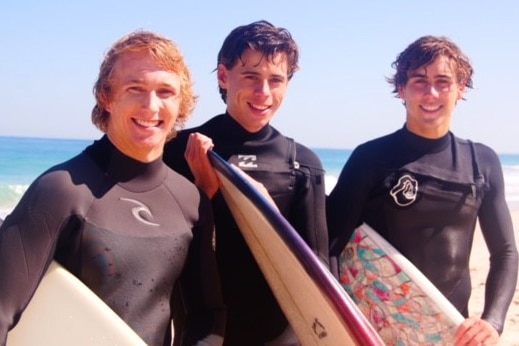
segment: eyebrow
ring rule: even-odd
[[[240,70],[240,74],[244,75],[245,74],[260,75],[260,73],[256,71],[252,70],[248,68],[244,68],[241,72]]]
[[[414,71],[410,73],[408,78],[426,78],[429,77],[425,74]],[[445,74],[440,74],[432,76],[434,78],[451,78],[449,79],[455,78],[451,75]]]
[[[118,81],[122,84],[120,85],[137,84],[145,84],[147,83],[146,78],[140,77],[131,77],[129,78],[124,80],[122,79],[118,79]],[[165,87],[178,88],[180,85],[173,84],[169,82],[161,82],[157,84],[158,86]]]
[[[246,69],[242,71],[241,70],[240,75],[247,75],[262,76],[262,74],[263,73],[248,69]],[[287,77],[288,76],[284,74],[274,73],[268,75],[268,78],[275,78],[286,79]]]

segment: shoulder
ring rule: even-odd
[[[496,151],[489,146],[479,142],[474,142],[466,139],[462,139],[458,137],[455,137],[456,141],[458,142],[460,146],[465,148],[464,151],[467,152],[473,150],[476,157],[481,164],[489,163],[491,164],[500,163],[499,156]]]
[[[195,131],[195,129],[185,129],[178,131],[178,132],[175,137],[170,140],[165,144],[164,151],[164,156],[167,156],[173,152],[180,150],[185,147],[190,133],[196,132]]]
[[[319,157],[314,151],[307,147],[299,143],[295,142],[296,156],[296,160],[302,165],[308,166],[320,169],[322,169],[322,163]]]
[[[176,171],[168,167],[168,176],[166,180],[166,183],[172,192],[173,195],[177,195],[182,198],[188,198],[192,196],[195,197],[200,194],[198,190],[194,183],[189,180],[184,176]]]
[[[472,142],[468,140],[462,139],[455,137],[461,152],[458,156],[462,166],[472,165],[477,171],[485,176],[487,181],[493,186],[501,186],[504,178],[501,161],[497,153],[489,146],[478,142]]]
[[[352,156],[366,156],[370,157],[385,156],[389,155],[392,152],[396,151],[401,142],[399,137],[401,136],[400,131],[396,131],[396,132],[372,139],[358,145],[352,152]]]
[[[205,197],[205,194],[192,182],[187,178],[181,174],[174,170],[168,167],[168,175],[165,183],[173,198],[177,201],[181,208],[188,205],[194,205],[198,206],[202,201]]]
[[[90,157],[86,153],[82,153],[69,160],[50,168],[41,175],[35,182],[39,184],[40,188],[45,188],[56,193],[62,191],[66,191],[71,189],[75,190],[79,185],[102,179],[102,175],[98,167]]]
[[[46,211],[52,213],[61,213],[78,212],[80,205],[88,205],[93,199],[93,193],[102,181],[103,177],[96,165],[87,155],[83,153],[70,160],[50,168],[36,179],[30,186],[26,194],[29,202],[33,210]]]
[[[191,219],[197,219],[206,214],[211,213],[211,205],[209,200],[205,194],[193,183],[183,176],[172,169],[168,168],[168,175],[165,184],[175,203],[182,211],[185,216]]]
[[[499,160],[499,157],[496,151],[487,145],[480,143],[475,142],[477,143],[474,143],[476,151],[476,155],[477,155],[483,159]]]
[[[179,131],[177,137],[186,141],[189,135],[189,134],[197,132],[205,134],[211,136],[215,134],[220,134],[221,130],[225,130],[225,114],[221,114],[213,117],[208,120],[200,125],[190,128]]]
[[[391,147],[399,143],[400,141],[403,137],[403,133],[400,129],[396,131],[379,137],[374,138],[363,143],[358,146],[361,147],[371,148],[375,147],[384,147],[389,146]]]
[[[182,157],[190,134],[198,132],[207,135],[211,136],[211,131],[218,131],[220,128],[219,124],[223,116],[224,115],[219,115],[210,119],[206,122],[198,126],[190,128],[179,130],[174,138],[173,138],[166,143],[164,149],[164,156],[166,159],[172,156],[177,156],[178,151],[182,153]]]

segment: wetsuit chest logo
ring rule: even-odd
[[[255,155],[238,155],[238,166],[241,168],[257,168],[258,166],[256,162],[257,162],[257,156]]]
[[[136,205],[132,209],[132,214],[136,220],[144,224],[151,226],[160,226],[159,224],[148,221],[153,219],[153,216],[149,208],[143,203],[134,199],[124,198],[120,198],[120,200],[125,201],[127,201]],[[148,219],[150,220],[146,220],[146,218]]]
[[[415,202],[417,197],[418,187],[418,181],[411,176],[407,174],[402,176],[401,176],[396,184],[390,191],[391,196],[392,196],[396,204],[400,206],[408,206]]]

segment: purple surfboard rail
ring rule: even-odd
[[[321,293],[329,303],[335,314],[356,344],[361,345],[384,345],[378,334],[353,301],[346,293],[337,281],[321,262],[306,243],[285,218],[271,204],[264,195],[260,192],[233,167],[213,151],[209,151],[208,156],[215,170],[229,181],[262,213],[265,218],[297,259],[306,273],[316,285]]]

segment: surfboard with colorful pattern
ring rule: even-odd
[[[375,328],[381,337],[387,345],[453,345],[453,336],[464,319],[456,309],[426,277],[407,259],[381,236],[367,225],[364,224],[355,230],[349,242],[339,258],[340,280],[341,284]]]

